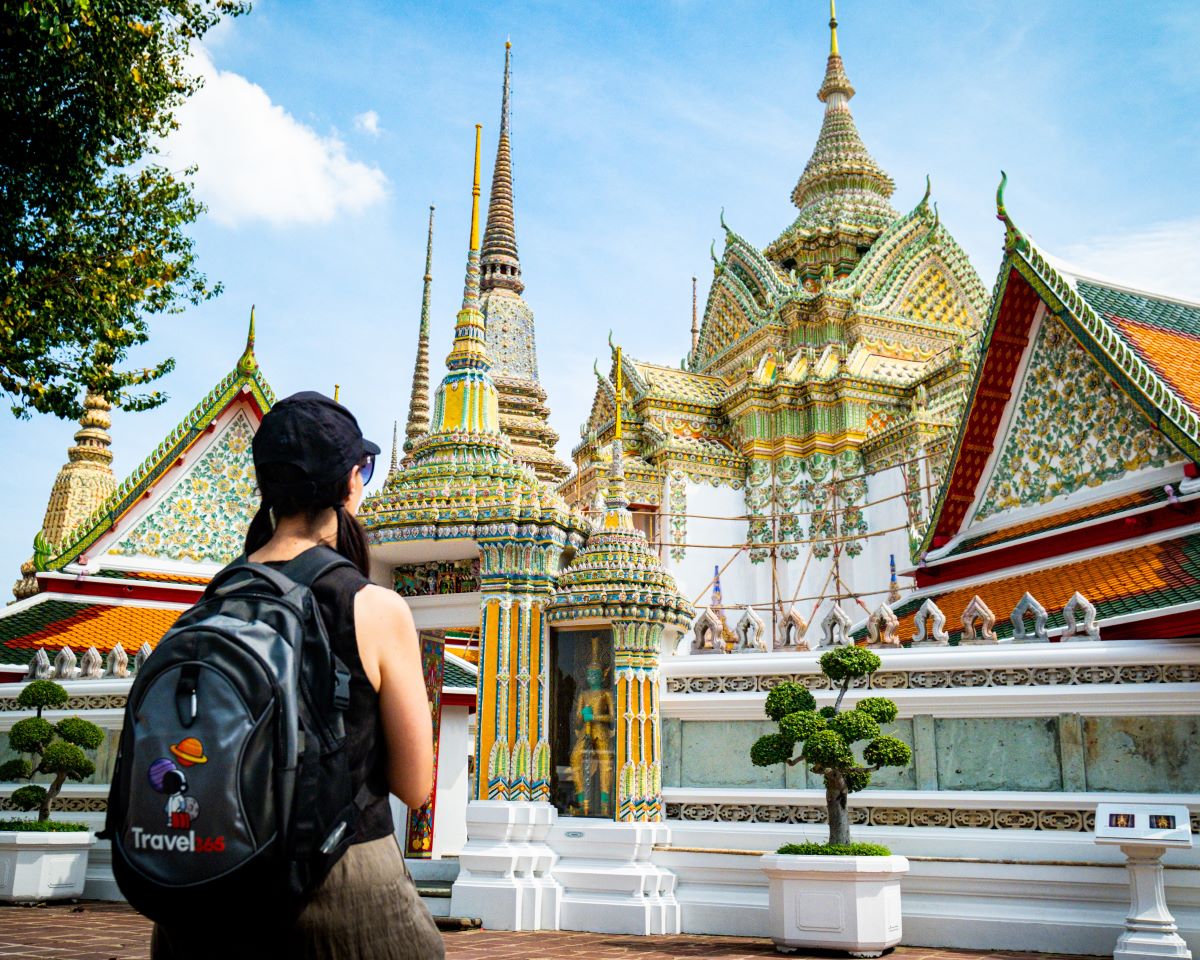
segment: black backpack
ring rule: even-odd
[[[353,565],[334,550],[318,545],[277,569],[239,559],[217,573],[199,601],[179,617],[134,678],[128,698],[104,830],[98,836],[111,841],[113,873],[121,892],[138,912],[165,925],[191,927],[201,918],[253,915],[254,923],[294,921],[309,896],[354,839],[360,811],[372,798],[365,785],[355,794],[350,775],[343,715],[349,704],[350,674],[331,649],[310,585],[333,568]]]

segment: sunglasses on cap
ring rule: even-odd
[[[369,483],[373,476],[375,465],[375,455],[368,453],[358,465],[361,479],[364,486]]]

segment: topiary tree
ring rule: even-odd
[[[814,773],[824,776],[830,848],[849,846],[848,795],[866,788],[873,772],[885,766],[906,766],[911,760],[911,747],[895,737],[881,734],[880,725],[892,722],[898,713],[894,701],[880,697],[861,698],[851,710],[841,711],[842,700],[854,679],[869,676],[882,665],[877,654],[856,646],[843,646],[823,654],[819,661],[823,674],[831,680],[838,691],[835,703],[818,708],[813,693],[798,683],[784,682],[770,691],[765,704],[766,715],[779,724],[779,732],[765,735],[750,750],[751,761],[758,766],[807,762]],[[866,765],[860,765],[852,749],[854,742],[869,741],[862,754]],[[792,756],[799,744],[801,752]]]
[[[38,810],[38,821],[48,821],[51,804],[68,778],[78,781],[94,773],[95,765],[84,753],[84,749],[97,749],[104,739],[104,733],[98,726],[79,717],[66,717],[54,725],[42,717],[43,708],[63,707],[69,699],[67,692],[62,686],[50,680],[34,680],[23,688],[17,699],[18,706],[27,709],[36,709],[36,715],[14,722],[9,734],[10,745],[16,752],[31,755],[33,759],[17,758],[0,765],[0,781],[32,780],[35,775],[47,774],[54,778],[48,787],[32,783],[14,790],[11,800],[18,809],[25,811]]]

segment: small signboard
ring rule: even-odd
[[[1191,847],[1190,816],[1187,806],[1167,804],[1102,803],[1097,806],[1095,820],[1095,843],[1108,844],[1170,847]]]

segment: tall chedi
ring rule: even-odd
[[[435,206],[431,204],[429,210],[427,245],[422,299],[420,313],[418,342],[414,368],[404,450],[406,464],[413,445],[429,432],[429,329],[432,274],[432,244]],[[392,472],[397,467],[393,463]]]
[[[84,403],[85,412],[80,420],[80,428],[74,436],[75,445],[68,449],[68,460],[59,471],[52,488],[42,526],[35,539],[35,552],[55,548],[98,508],[106,501],[117,485],[111,466],[113,457],[108,430],[111,426],[111,406],[101,395],[88,391]],[[18,600],[38,593],[34,563],[32,559],[21,566],[21,579],[14,585],[14,594]]]
[[[486,338],[493,364],[492,376],[499,395],[501,428],[510,441],[517,460],[531,467],[541,480],[555,485],[571,472],[554,451],[559,436],[548,424],[547,396],[538,379],[534,314],[521,295],[524,290],[515,231],[510,132],[511,67],[511,42],[506,44],[500,128],[481,258],[481,309],[486,322]]]
[[[849,104],[856,91],[848,80],[839,50],[834,0],[830,0],[830,49],[824,79],[816,95],[825,105],[824,120],[813,152],[790,197],[800,212],[794,222],[763,252],[785,270],[795,269],[801,281],[815,279],[829,266],[837,276],[846,275],[899,214],[888,202],[894,191],[894,182],[869,153],[857,130]]]

